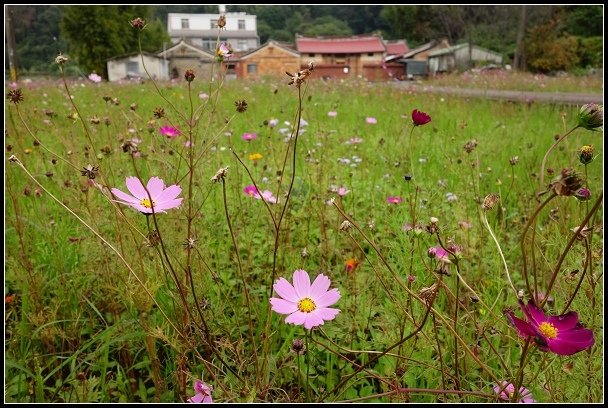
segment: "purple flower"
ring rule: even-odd
[[[403,200],[401,197],[397,196],[389,196],[386,201],[390,204],[396,204],[394,205],[400,204]]]
[[[242,138],[243,140],[247,141],[251,141],[257,138],[257,134],[255,133],[243,133]]]
[[[199,380],[195,380],[194,388],[196,395],[187,400],[187,402],[194,403],[213,403],[212,396],[211,398],[212,387],[203,382]]]
[[[591,191],[588,189],[583,187],[576,191],[577,192],[573,195],[580,201],[586,201],[590,200],[591,196]]]
[[[278,203],[278,200],[273,194],[270,190],[265,190],[260,193],[254,185],[249,185],[244,188],[244,193],[254,198],[259,199],[263,199],[268,202],[274,204]]]
[[[367,117],[366,120],[367,123],[370,124],[375,124],[377,123],[377,119],[373,117]]]
[[[450,259],[449,258],[449,254],[446,250],[439,246],[435,246],[437,247],[432,247],[427,250],[427,253],[429,257],[437,259],[437,261],[444,263],[451,263]]]
[[[181,134],[181,133],[178,129],[171,126],[161,126],[160,129],[161,134],[170,138],[171,139],[173,139]]]
[[[494,387],[494,392],[503,400],[510,401],[513,397],[515,392],[515,388],[513,384],[502,380],[501,384]],[[519,389],[518,398],[522,398],[517,402],[524,403],[533,403],[537,402],[532,398],[532,395],[530,391],[522,386]]]
[[[184,198],[176,198],[181,192],[181,188],[177,185],[172,185],[166,188],[163,181],[157,177],[152,177],[148,182],[146,187],[149,193],[149,196],[140,180],[136,177],[126,177],[126,186],[132,195],[127,194],[115,188],[111,189],[113,195],[120,199],[113,201],[128,205],[145,214],[156,213],[164,213],[166,210],[178,207]]]
[[[339,290],[335,288],[328,291],[331,283],[329,278],[322,274],[318,275],[311,285],[309,274],[304,270],[300,269],[295,271],[293,275],[293,285],[282,277],[272,286],[279,297],[274,297],[269,299],[272,306],[272,310],[278,313],[288,315],[285,320],[286,323],[298,325],[303,325],[305,329],[311,329],[317,326],[323,325],[325,321],[333,320],[340,311],[339,309],[331,308],[327,307],[336,303],[340,298]]]
[[[268,121],[268,126],[271,128],[275,128],[278,123],[278,119],[274,118]]]
[[[563,315],[555,316],[546,316],[542,310],[536,306],[533,300],[529,300],[527,306],[519,299],[519,304],[527,321],[515,317],[513,311],[509,310],[504,311],[511,324],[515,327],[520,337],[525,338],[533,338],[541,351],[551,351],[556,354],[561,355],[571,355],[588,348],[594,344],[594,336],[592,331],[583,327],[579,322],[578,316],[575,311],[571,311]]]

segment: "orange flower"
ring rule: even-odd
[[[12,295],[6,295],[5,298],[5,304],[9,304],[13,302],[14,301],[16,296],[15,294],[10,294]]]
[[[248,156],[249,160],[256,161],[262,159],[263,156],[259,153],[253,153]]]
[[[347,273],[348,272],[353,272],[357,267],[360,263],[359,261],[353,258],[350,259],[348,259],[345,263]]]

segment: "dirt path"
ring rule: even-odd
[[[435,93],[468,97],[475,97],[522,102],[537,102],[572,105],[582,105],[588,103],[596,103],[603,104],[603,94],[597,94],[572,93],[552,92],[511,91],[501,90],[493,90],[428,86],[413,84],[406,82],[392,82],[391,84],[397,87],[420,93]]]

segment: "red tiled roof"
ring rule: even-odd
[[[297,37],[296,42],[297,50],[301,53],[339,54],[356,53],[385,52],[386,49],[380,37],[367,37],[345,38],[331,38],[325,39]]]
[[[399,42],[395,43],[386,43],[387,54],[390,55],[402,55],[409,51],[408,47],[405,43]]]

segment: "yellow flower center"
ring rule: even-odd
[[[555,326],[550,323],[546,322],[543,322],[539,327],[540,332],[546,337],[550,339],[557,337],[558,331],[558,330]]]
[[[308,298],[304,298],[299,301],[297,306],[300,311],[305,313],[309,313],[315,310],[316,309],[316,305],[312,299]]]
[[[140,202],[141,205],[145,207],[150,209],[154,206],[154,202],[146,198],[147,199],[142,199]]]

